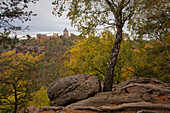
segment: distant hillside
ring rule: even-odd
[[[35,56],[42,53],[43,52],[45,52],[45,56],[40,68],[42,68],[38,72],[37,74],[39,87],[43,86],[47,86],[54,81],[59,78],[65,75],[63,74],[65,73],[61,73],[64,71],[64,61],[65,61],[69,58],[63,54],[74,44],[74,42],[78,40],[78,37],[73,37],[67,38],[62,37],[58,38],[51,38],[49,41],[48,39],[44,40],[31,39],[27,41],[24,45],[21,45],[17,47],[17,52],[21,52],[23,53],[28,52],[26,51],[32,52],[33,56]]]

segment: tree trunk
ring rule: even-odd
[[[108,91],[112,91],[113,79],[114,72],[118,56],[119,52],[122,39],[122,26],[118,26],[117,24],[117,30],[115,43],[114,43],[112,51],[111,58],[110,58],[108,66],[107,71],[104,82],[103,91],[104,92]]]
[[[14,89],[15,102],[15,104],[14,113],[17,113],[18,104],[17,93],[16,85],[13,83]]]

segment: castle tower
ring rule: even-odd
[[[65,28],[63,32],[64,39],[65,38],[69,38],[68,32],[69,31]]]

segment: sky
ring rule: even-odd
[[[59,16],[54,16],[52,13],[53,7],[51,2],[55,0],[40,0],[35,4],[29,4],[28,10],[30,10],[37,14],[37,16],[33,16],[31,21],[27,22],[21,24],[20,22],[16,22],[15,24],[25,26],[29,26],[29,28],[30,30],[23,31],[19,31],[16,33],[19,37],[25,35],[29,34],[30,36],[35,37],[36,37],[36,34],[45,34],[49,36],[53,34],[54,33],[58,33],[60,35],[62,34],[64,29],[67,28],[69,32],[70,33],[68,34],[73,33],[77,35],[79,34],[76,28],[72,27],[71,26],[70,21],[65,17],[67,16],[57,17]]]

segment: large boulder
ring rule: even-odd
[[[80,74],[78,75],[65,77],[58,80],[53,83],[52,84],[48,89],[47,93],[50,100],[50,105],[53,106],[65,106],[90,97],[95,95],[96,94],[101,91],[101,85],[100,81],[96,76],[84,74]]]

